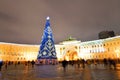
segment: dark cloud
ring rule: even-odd
[[[111,30],[115,31],[116,34],[120,34],[120,8],[120,0],[74,0],[75,1],[71,0],[0,0],[0,41],[10,42],[21,43],[38,44],[40,43],[43,32],[45,21],[46,16],[50,16],[51,20],[51,27],[53,31],[53,34],[55,39],[55,43],[59,43],[59,42],[64,40],[70,36],[72,36],[79,40],[86,41],[90,40],[94,40],[98,39],[98,34],[100,31],[107,30]]]

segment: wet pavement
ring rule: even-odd
[[[116,70],[103,67],[105,66],[99,65],[97,67],[93,65],[87,66],[86,65],[85,69],[81,68],[79,68],[76,66],[70,66],[72,65],[67,66],[66,70],[65,72],[60,64],[58,65],[44,65],[34,66],[34,68],[30,67],[32,66],[19,65],[15,66],[16,65],[9,65],[7,69],[6,70],[4,66],[2,67],[2,71],[0,71],[0,80],[120,80],[120,70],[118,69]]]

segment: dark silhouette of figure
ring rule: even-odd
[[[109,68],[112,69],[112,66],[115,70],[116,68],[116,61],[114,59],[110,59],[108,60],[109,62]]]
[[[112,60],[112,64],[114,68],[115,70],[116,68],[116,64],[115,60]]]
[[[66,67],[68,63],[66,60],[63,60],[62,62],[62,66],[64,70],[65,71],[66,71]]]
[[[85,61],[86,60],[82,59],[82,67],[85,68]]]
[[[33,60],[31,61],[32,67],[33,69],[34,67],[35,61]]]
[[[106,57],[104,60],[103,58],[104,65],[107,66],[108,64]]]
[[[0,71],[1,71],[3,63],[3,61],[0,61]]]
[[[80,60],[78,58],[77,63],[79,69],[80,67]]]
[[[7,69],[8,65],[7,61],[6,63],[5,61],[5,69]]]

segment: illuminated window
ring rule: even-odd
[[[91,54],[91,49],[90,52]]]
[[[96,46],[99,47],[99,45]]]
[[[97,56],[96,57],[97,59]]]
[[[101,57],[99,54],[99,59]]]
[[[75,46],[75,49],[77,49],[77,46]]]
[[[67,52],[69,53],[71,51],[68,50]]]
[[[105,46],[105,44],[102,45]]]
[[[112,45],[112,44],[113,43],[109,44]]]
[[[94,48],[94,46],[91,47]]]
[[[110,51],[109,47],[108,49],[108,53]]]
[[[97,45],[93,46],[96,47],[96,46]]]
[[[114,42],[114,45],[116,45],[116,42]]]
[[[119,44],[119,42],[116,43]]]

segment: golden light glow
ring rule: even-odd
[[[60,61],[65,59],[69,61],[70,60],[84,59],[99,59],[110,58],[115,59],[120,58],[120,36],[116,36],[118,37],[109,38],[100,40],[86,41],[87,42],[76,41],[78,40],[74,41],[66,41],[59,44],[55,45],[57,55],[56,55],[58,60]],[[6,43],[0,42],[0,60],[9,61],[27,61],[36,60],[37,58],[38,53],[39,49],[39,45],[32,45],[22,44]]]

